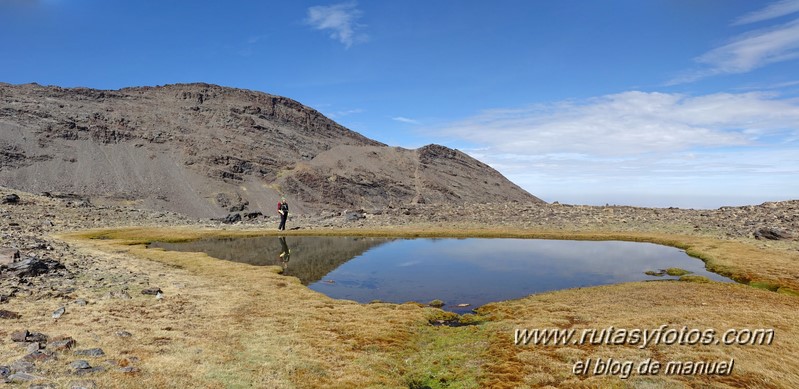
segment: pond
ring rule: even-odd
[[[412,301],[427,303],[438,298],[446,303],[443,309],[463,313],[490,302],[520,298],[531,294],[554,290],[634,281],[678,279],[661,273],[668,268],[679,268],[716,281],[733,282],[727,278],[705,270],[703,261],[689,256],[681,249],[653,244],[617,241],[584,241],[489,238],[466,238],[407,239],[348,237],[288,237],[209,239],[183,243],[154,243],[149,247],[159,247],[167,250],[205,252],[211,257],[257,265],[275,265],[282,266],[284,275],[297,277],[310,288],[334,298],[353,300],[364,303],[376,300],[397,303]]]

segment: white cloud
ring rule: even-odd
[[[743,73],[773,63],[790,60],[799,57],[799,19],[774,28],[759,30],[736,37],[730,43],[712,50],[699,57],[696,61],[710,66],[708,73],[713,74],[724,74]]]
[[[319,30],[329,31],[331,38],[339,41],[348,48],[357,43],[364,42],[368,37],[364,34],[355,31],[362,26],[355,21],[362,16],[362,11],[356,8],[357,2],[348,2],[327,6],[316,6],[308,8],[306,23]]]
[[[687,72],[669,81],[666,85],[673,85],[693,82],[703,78],[725,74],[736,74],[745,73],[770,64],[787,61],[799,58],[799,18],[783,24],[747,32],[734,37],[727,43],[711,50],[696,58],[696,62],[703,64],[704,68]],[[745,15],[732,23],[736,25],[746,24],[768,20],[794,13],[799,11],[799,0],[777,2],[761,10]]]
[[[416,120],[413,119],[400,116],[396,116],[398,117],[393,117],[392,120],[408,124],[412,124],[416,125],[420,124],[420,122]]]
[[[734,94],[722,93],[699,96],[632,91],[577,101],[567,101],[513,109],[491,110],[432,130],[447,139],[465,140],[477,147],[463,151],[495,168],[528,191],[549,201],[557,200],[576,203],[711,207],[734,203],[799,198],[799,143],[799,99],[782,98],[775,94],[756,92]]]
[[[734,21],[732,25],[741,25],[763,21],[772,19],[798,12],[799,12],[799,0],[782,0],[771,4],[764,8],[742,16]]]
[[[782,100],[771,94],[754,92],[735,94],[721,93],[694,97],[677,94],[653,93],[632,91],[579,101],[568,101],[515,109],[490,110],[473,117],[438,128],[439,134],[452,136],[490,147],[492,152],[522,155],[537,155],[543,153],[575,153],[606,156],[626,156],[652,152],[662,152],[688,149],[694,147],[729,147],[755,144],[763,137],[790,131],[799,132],[799,102],[787,99]]]

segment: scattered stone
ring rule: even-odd
[[[152,287],[150,288],[142,289],[141,294],[148,295],[156,295],[160,293],[162,293],[161,289],[157,287]]]
[[[107,293],[104,297],[104,299],[122,299],[126,300],[128,299],[132,299],[132,297],[124,290],[120,290],[122,291],[111,291]]]
[[[134,374],[140,372],[140,370],[138,367],[132,366],[128,366],[120,368],[117,370],[119,371],[126,374]]]
[[[49,337],[46,335],[42,333],[38,333],[34,332],[35,333],[28,333],[26,340],[28,342],[38,342],[45,343],[48,341]]]
[[[37,350],[26,355],[21,359],[31,362],[44,362],[56,359],[56,356],[54,352],[46,350]]]
[[[2,201],[2,204],[17,204],[21,198],[17,195],[13,193],[5,196],[4,197]]]
[[[95,389],[97,388],[97,384],[93,381],[89,380],[82,380],[78,381],[72,381],[68,383],[67,388],[70,389]]]
[[[158,300],[164,299],[163,298],[164,296],[162,292],[160,291],[156,294],[155,298]]]
[[[90,348],[92,349],[78,350],[74,351],[74,355],[84,356],[97,357],[103,356],[105,355],[104,351],[100,348]]]
[[[10,336],[12,341],[15,342],[25,342],[29,333],[26,329],[21,331],[16,331],[12,332]]]
[[[87,300],[83,299],[76,299],[74,302],[74,304],[81,306],[86,306],[88,304]]]
[[[15,373],[10,375],[7,377],[10,382],[15,383],[20,383],[27,382],[44,378],[32,375],[28,373],[22,372],[18,372],[20,373]]]
[[[245,214],[244,213],[244,217],[248,220],[251,220],[256,219],[264,215],[260,212],[250,212]]]
[[[62,339],[53,340],[48,343],[47,348],[59,351],[63,351],[71,349],[76,345],[76,341],[70,337],[66,337]]]
[[[760,228],[754,232],[754,237],[759,240],[765,239],[770,240],[785,240],[794,238],[789,232],[784,231],[777,228],[768,227]]]
[[[65,308],[66,307],[62,306],[52,313],[52,318],[55,319],[59,319],[65,312]]]
[[[91,368],[90,364],[85,360],[77,360],[70,363],[70,368],[78,370],[79,369],[87,369]]]
[[[44,383],[40,384],[34,384],[29,387],[29,389],[57,389],[57,387],[53,384],[47,383]]]
[[[10,248],[0,248],[0,266],[10,264],[17,261],[20,257],[20,253],[18,249]]]
[[[34,364],[28,361],[22,360],[21,359],[12,363],[10,366],[11,371],[18,373],[20,372],[29,373],[33,372],[35,368]]]
[[[30,257],[28,258],[5,265],[7,271],[10,275],[18,277],[33,277],[37,276],[65,268],[60,262],[49,259],[45,259],[41,260],[34,257]]]
[[[226,216],[222,221],[223,223],[228,224],[233,224],[241,221],[242,219],[240,214],[238,213],[231,213]]]
[[[4,378],[11,374],[11,368],[8,366],[0,366],[0,378]]]
[[[0,310],[0,319],[17,319],[21,318],[21,315],[15,312],[6,310]]]
[[[41,349],[41,343],[37,342],[32,342],[34,343],[30,343],[27,347],[26,350],[28,353],[32,353]]]
[[[130,337],[132,337],[132,335],[130,332],[126,331],[122,330],[124,331],[117,331],[116,334],[117,336],[125,338]]]
[[[365,217],[362,213],[358,212],[350,212],[346,213],[345,217],[347,221],[356,221],[361,219],[365,219]]]
[[[99,366],[96,367],[92,367],[85,369],[80,369],[75,371],[75,374],[80,375],[90,374],[100,372],[107,370],[103,367]]]

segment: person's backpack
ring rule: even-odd
[[[281,211],[286,212],[288,211],[288,204],[284,202],[280,205]]]

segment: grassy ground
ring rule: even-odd
[[[449,316],[445,312],[412,304],[362,304],[331,299],[278,274],[278,267],[260,267],[215,260],[203,254],[147,250],[143,244],[153,240],[184,240],[213,235],[246,236],[271,234],[275,232],[129,228],[68,234],[61,238],[107,259],[109,265],[151,275],[150,282],[165,291],[163,301],[137,293],[147,285],[131,286],[132,300],[99,300],[79,314],[66,315],[57,323],[42,321],[28,324],[43,332],[90,333],[82,344],[104,348],[112,357],[136,356],[143,372],[130,376],[118,372],[96,378],[101,387],[262,387],[267,388],[376,387],[418,388],[613,387],[673,388],[692,387],[799,388],[799,312],[799,252],[793,249],[703,237],[635,233],[441,229],[329,230],[297,231],[293,234],[324,235],[523,237],[530,238],[649,241],[679,247],[706,261],[709,269],[782,294],[738,284],[683,282],[643,282],[551,292],[485,306],[474,319],[481,324],[461,327],[432,327],[428,321]],[[719,336],[729,328],[765,328],[776,330],[772,345],[695,346],[665,345],[578,345],[549,346],[513,345],[516,328],[601,329],[605,328],[654,329],[661,326],[715,329]],[[727,376],[678,375],[630,376],[576,375],[571,371],[576,361],[599,358],[638,363],[649,358],[662,362],[735,360],[733,373]],[[128,330],[135,335],[127,340],[114,336],[116,330]],[[17,311],[46,310],[50,307],[17,307]]]

